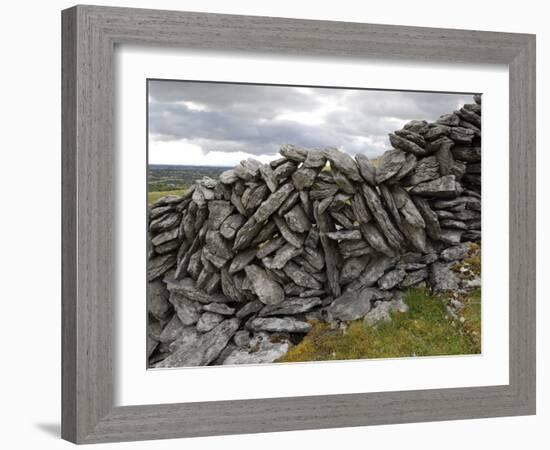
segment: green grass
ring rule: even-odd
[[[176,189],[178,190],[162,191],[158,191],[148,192],[148,204],[150,205],[157,201],[160,198],[169,195],[175,195],[179,196],[183,195],[186,191],[186,189]]]
[[[465,322],[453,321],[448,317],[444,300],[440,297],[429,295],[425,289],[410,289],[405,295],[405,301],[411,309],[406,313],[392,312],[392,321],[373,327],[364,324],[362,320],[352,321],[345,331],[332,329],[330,325],[319,322],[312,322],[313,328],[304,340],[290,350],[279,362],[295,362],[337,360],[447,355],[476,354],[481,353],[480,308],[480,291],[476,290],[461,299],[465,306],[461,313]]]

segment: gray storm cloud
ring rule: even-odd
[[[206,159],[209,152],[216,152],[274,156],[282,144],[289,143],[309,148],[332,146],[352,154],[362,153],[370,157],[378,156],[389,148],[388,133],[400,128],[406,122],[413,119],[435,120],[441,115],[452,111],[464,103],[471,102],[471,94],[460,94],[327,88],[314,88],[154,80],[148,84],[149,104],[148,124],[150,136],[149,157],[151,162],[171,163],[162,155],[164,142],[180,141],[200,148]],[[175,163],[181,164],[186,162],[183,154]]]

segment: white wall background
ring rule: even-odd
[[[56,0],[45,1],[4,2],[0,19],[2,66],[0,72],[1,187],[2,203],[0,226],[1,246],[0,272],[2,367],[0,374],[0,408],[3,424],[0,441],[4,448],[69,448],[69,444],[59,439],[60,395],[60,240],[60,10],[73,5],[72,1]],[[550,186],[549,176],[542,177],[549,158],[542,153],[548,142],[548,134],[544,127],[550,120],[549,77],[550,35],[544,1],[523,0],[519,9],[517,2],[486,2],[463,0],[456,4],[434,1],[359,2],[352,0],[333,2],[282,0],[273,1],[233,0],[188,0],[126,1],[97,2],[108,5],[364,22],[537,33],[538,216],[538,230],[549,229],[548,207],[543,211],[544,193]],[[208,449],[212,448],[269,449],[312,447],[325,450],[345,446],[421,449],[547,448],[550,398],[547,382],[549,353],[544,341],[548,339],[549,307],[542,303],[548,292],[543,254],[548,249],[548,240],[540,232],[538,255],[538,416],[294,432],[268,434],[120,444],[117,448],[169,448]]]

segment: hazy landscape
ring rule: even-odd
[[[148,169],[148,204],[154,203],[159,198],[166,195],[182,195],[196,180],[206,176],[213,178],[217,178],[222,172],[228,169],[228,167],[177,165],[161,165],[149,164]]]

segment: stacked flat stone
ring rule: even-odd
[[[221,174],[218,180],[206,178],[197,181],[182,197],[165,196],[149,207],[148,314],[148,354],[150,367],[165,367],[272,362],[281,357],[311,329],[311,319],[335,322],[354,320],[402,306],[402,290],[424,283],[434,291],[460,289],[460,281],[451,266],[467,255],[470,243],[481,240],[481,96],[474,96],[474,102],[433,122],[412,121],[388,137],[393,148],[384,153],[376,166],[364,155],[353,157],[334,148],[305,149],[286,144],[280,150],[281,158],[266,164],[250,159]]]

